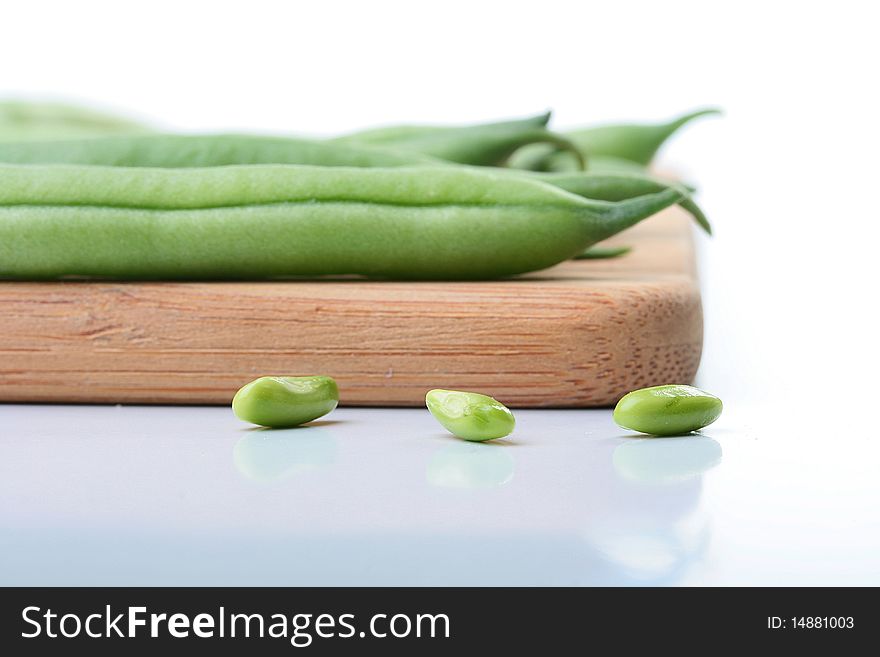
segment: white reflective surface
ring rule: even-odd
[[[876,450],[870,440],[852,437],[847,450],[823,455],[815,448],[831,444],[828,435],[766,433],[731,413],[699,436],[662,439],[638,438],[612,425],[609,411],[519,411],[515,436],[495,444],[468,444],[450,437],[422,410],[341,409],[313,427],[274,431],[250,429],[224,408],[33,406],[0,406],[3,433],[0,442],[0,583],[39,585],[264,584],[268,585],[421,584],[831,584],[880,583],[880,516],[877,511]]]

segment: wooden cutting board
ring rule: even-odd
[[[702,341],[702,315],[690,221],[679,209],[670,209],[608,242],[634,246],[632,253],[614,260],[570,261],[549,270],[510,280],[487,282],[373,282],[349,280],[295,282],[165,283],[68,282],[36,283],[0,282],[0,401],[227,404],[239,386],[260,375],[328,374],[338,379],[343,405],[421,405],[428,388],[441,387],[485,392],[514,407],[586,407],[611,405],[629,389],[692,380],[699,364]]]

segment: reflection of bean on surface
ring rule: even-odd
[[[722,449],[719,443],[711,438],[703,436],[656,438],[631,440],[618,446],[614,451],[612,461],[615,470],[619,476],[626,480],[643,483],[661,484],[681,481],[698,476],[719,463],[722,456]]]
[[[233,448],[233,462],[240,473],[249,479],[263,483],[275,482],[294,476],[298,473],[322,467],[334,463],[336,456],[336,441],[325,431],[311,426],[289,430],[253,431],[238,441]]]
[[[457,443],[442,448],[434,453],[427,467],[426,479],[430,485],[440,487],[466,489],[497,487],[508,483],[514,477],[514,461],[508,450],[504,446],[478,443]]]

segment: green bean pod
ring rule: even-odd
[[[426,395],[426,406],[430,412],[447,431],[464,440],[476,442],[483,442],[508,436],[515,428],[515,418],[508,408],[493,398],[479,393],[440,389],[432,389]]]
[[[499,126],[506,128],[546,128],[551,117],[551,112],[544,113],[520,119],[462,126],[452,125],[428,125],[406,124],[383,126],[361,130],[334,138],[333,141],[357,143],[378,146],[392,146],[409,140],[438,135],[454,135],[463,130],[469,132],[485,129],[495,129]]]
[[[124,134],[135,134],[148,131],[147,127],[125,118],[79,106],[53,102],[10,101],[0,101],[0,141],[59,139]]]
[[[451,162],[480,166],[499,166],[505,164],[512,154],[526,145],[539,144],[546,145],[551,152],[567,152],[575,169],[584,169],[584,160],[581,152],[569,139],[545,129],[551,115],[548,113],[519,120],[461,126],[419,126],[407,125],[383,127],[336,138],[336,142],[374,145],[419,153]]]
[[[661,180],[645,175],[637,175],[617,173],[606,174],[586,172],[576,172],[572,173],[538,173],[532,174],[538,179],[585,198],[608,201],[619,201],[657,192],[674,187],[683,193],[678,205],[690,214],[707,234],[711,235],[712,231],[710,223],[702,210],[690,196],[690,191],[677,183]]]
[[[697,118],[721,113],[717,109],[711,108],[688,113],[667,122],[655,124],[616,124],[602,125],[565,132],[566,136],[585,154],[591,166],[603,171],[622,170],[626,168],[626,163],[640,167],[647,167],[652,161],[657,152],[668,139],[684,126]],[[510,160],[511,167],[537,171],[566,171],[579,168],[577,161],[566,154],[540,144],[524,146]]]
[[[172,169],[77,166],[26,166],[0,165],[0,274],[2,278],[31,280],[73,277],[124,279],[245,279],[352,274],[395,279],[491,279],[547,268],[683,199],[683,191],[673,188],[618,202],[588,200],[536,180],[465,167],[350,168],[273,165]]]
[[[236,134],[212,134],[196,135],[152,134],[61,140],[0,143],[0,163],[17,164],[76,164],[106,166],[180,168],[259,164],[296,164],[322,166],[376,167],[436,165],[455,165],[445,160],[411,151],[375,146],[364,146],[353,143],[320,141],[299,138]],[[644,176],[644,169],[630,163],[619,167],[613,162],[607,171],[601,167],[599,173],[630,173]],[[512,173],[542,176],[541,172],[504,170]],[[591,161],[590,174],[597,172]],[[559,175],[577,175],[577,171]]]
[[[0,162],[15,164],[75,164],[124,167],[151,167],[174,168],[203,167],[255,164],[301,164],[326,166],[374,167],[408,166],[424,164],[443,164],[430,157],[414,153],[297,138],[234,134],[181,135],[168,134],[30,142],[0,143]]]
[[[422,154],[404,151],[293,138],[246,135],[158,135],[151,135],[42,142],[0,143],[0,162],[23,164],[73,164],[132,167],[185,168],[256,164],[294,164],[324,166],[383,167],[434,165],[455,165]],[[618,201],[664,190],[674,183],[663,183],[645,174],[617,173],[605,174],[593,172],[541,173],[498,168],[497,173],[536,178],[586,198],[609,201]],[[710,233],[708,221],[690,197],[686,195],[680,203]]]
[[[655,124],[612,124],[572,131],[566,133],[578,147],[588,154],[592,154],[598,157],[611,157],[630,161],[645,166],[649,165],[660,148],[669,138],[687,124],[700,117],[720,114],[719,109],[709,108],[685,114],[667,122]]]

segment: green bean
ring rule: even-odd
[[[545,126],[551,116],[547,114],[520,120],[457,127],[447,126],[394,126],[338,137],[337,142],[377,145],[414,152],[453,162],[478,166],[498,166],[504,164],[511,155],[523,146],[530,144],[545,144],[553,152],[563,151],[569,153],[576,169],[582,169],[584,165],[582,153],[568,139],[547,130]]]
[[[426,405],[431,413],[443,427],[456,436],[465,440],[481,442],[501,438],[508,435],[513,431],[515,424],[514,416],[507,407],[490,397],[478,393],[435,389],[426,393]]]
[[[611,259],[623,256],[631,252],[632,247],[628,246],[606,247],[600,245],[590,247],[573,258],[577,260],[584,259]]]
[[[620,399],[613,412],[613,419],[621,427],[657,436],[681,435],[698,430],[714,422],[720,415],[723,407],[720,398],[688,385],[664,385],[637,390],[629,393]]]
[[[349,274],[402,279],[489,279],[543,269],[564,260],[682,199],[683,191],[672,188],[615,203],[586,199],[538,181],[476,168],[446,166],[435,167],[365,168],[270,165],[175,169],[74,166],[24,166],[0,165],[0,279],[51,279],[70,276],[122,279],[242,279]]]
[[[179,168],[258,164],[300,164],[332,166],[379,167],[442,164],[432,158],[414,153],[294,138],[228,134],[212,135],[181,135],[158,134],[150,135],[41,142],[0,143],[0,162],[19,164],[79,164],[126,167],[156,167]]]
[[[291,138],[244,135],[144,135],[142,136],[0,144],[0,162],[27,164],[80,164],[137,167],[200,167],[245,164],[299,164],[329,166],[388,167],[428,164],[442,166],[445,162],[418,153]],[[589,199],[617,201],[660,191],[674,184],[660,181],[649,176],[619,173],[603,174],[594,172],[540,173],[499,169],[498,173],[507,172],[511,175],[532,176]],[[680,203],[707,232],[711,232],[707,219],[689,196],[685,196]]]
[[[477,130],[486,129],[494,129],[501,125],[506,129],[511,127],[520,128],[546,128],[551,117],[551,112],[541,114],[517,120],[460,126],[454,125],[419,125],[407,124],[384,126],[362,130],[336,137],[333,141],[352,142],[377,146],[390,146],[413,139],[439,135],[454,135],[463,130],[471,133]]]
[[[681,128],[696,118],[720,113],[718,109],[704,109],[684,115],[666,123],[654,124],[615,124],[590,127],[565,133],[587,158],[590,169],[603,172],[622,171],[637,171],[649,165],[662,145]],[[578,162],[567,155],[542,144],[525,145],[510,158],[510,167],[538,171],[567,171],[579,168]]]
[[[132,137],[121,137],[30,143],[14,143],[0,144],[0,162],[31,164],[54,164],[58,163],[140,167],[196,167],[244,164],[298,164],[332,166],[378,167],[405,166],[427,164],[442,166],[446,162],[417,153],[301,139],[239,135],[148,135]],[[612,174],[598,174],[593,172],[543,173],[497,169],[497,173],[534,177],[586,198],[609,201],[618,201],[660,191],[675,184],[660,181],[649,176],[618,173]],[[709,222],[688,194],[679,204],[692,214],[701,226],[710,233]]]
[[[149,130],[145,126],[127,119],[83,107],[51,102],[0,101],[0,141],[13,140],[52,139],[140,133]]]
[[[305,377],[261,377],[243,386],[235,395],[232,402],[232,410],[238,418],[257,425],[274,428],[293,427],[312,421],[327,414],[336,408],[339,398],[337,384],[333,378],[325,376],[307,376]]]
[[[657,179],[648,175],[638,175],[618,173],[601,174],[589,172],[559,173],[533,173],[538,179],[585,198],[608,201],[619,201],[672,188],[678,189],[684,194],[678,205],[690,214],[707,234],[712,234],[711,224],[701,209],[690,196],[690,191],[676,183]]]
[[[710,108],[688,113],[665,123],[653,124],[615,124],[598,126],[567,132],[568,136],[588,155],[611,157],[627,160],[646,166],[650,164],[660,147],[675,133],[685,125],[697,118],[720,113],[718,109]]]

